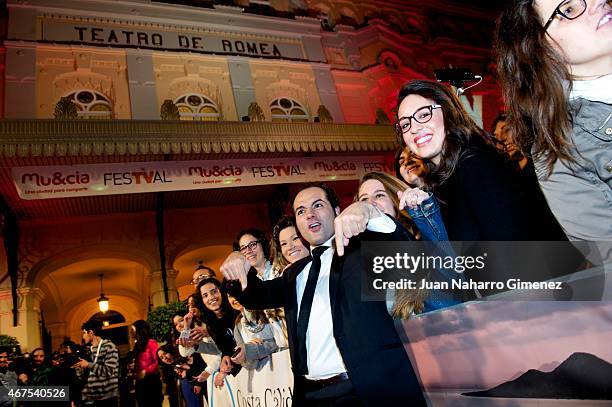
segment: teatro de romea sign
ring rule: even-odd
[[[191,27],[165,26],[130,24],[114,21],[103,23],[86,19],[61,18],[45,16],[41,18],[42,22],[41,40],[51,42],[73,43],[148,48],[170,50],[195,51],[224,54],[238,54],[251,56],[302,59],[306,59],[301,42],[290,38],[268,37],[244,33],[201,30]]]

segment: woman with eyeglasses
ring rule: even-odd
[[[570,240],[602,241],[612,239],[612,0],[513,0],[499,18],[496,33],[497,64],[504,97],[508,107],[507,125],[516,142],[526,155],[532,155],[540,185],[553,212]]]
[[[539,208],[534,208],[523,197],[520,186],[513,172],[493,146],[488,135],[473,121],[452,89],[439,83],[425,80],[415,80],[403,85],[398,96],[398,119],[395,126],[400,143],[422,160],[426,168],[424,177],[425,189],[434,194],[440,203],[442,216],[450,241],[510,241],[533,240],[557,240],[562,237],[552,235],[543,225]]]
[[[238,233],[236,240],[233,245],[234,250],[239,251],[245,256],[253,268],[254,267],[257,271],[258,277],[265,281],[273,278],[273,269],[272,264],[269,260],[270,254],[270,250],[269,243],[265,235],[261,230],[254,228],[242,230]]]

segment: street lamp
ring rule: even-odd
[[[103,290],[103,274],[99,274],[100,282],[101,291],[100,296],[97,301],[98,301],[99,308],[102,313],[106,313],[109,309],[109,299],[104,295]]]

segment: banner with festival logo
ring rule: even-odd
[[[281,159],[217,160],[118,163],[81,165],[16,167],[12,169],[13,180],[20,197],[26,200],[122,194],[248,186],[325,181],[357,180],[367,172],[376,171],[392,172],[393,168],[385,157],[379,156],[345,157],[320,157]]]
[[[213,385],[214,375],[207,380],[208,391],[208,402],[210,407],[242,407],[253,406],[288,407],[292,406],[293,384],[293,375],[291,370],[289,349],[274,353],[269,361],[259,370],[248,370],[243,368],[235,377],[231,375],[225,378],[223,387],[217,388]]]

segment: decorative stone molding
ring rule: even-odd
[[[54,114],[54,118],[63,120],[70,119],[77,119],[78,115],[77,106],[67,97],[61,97],[57,104],[56,103]]]
[[[265,122],[265,117],[264,113],[262,109],[257,102],[253,102],[249,105],[248,110],[248,116],[250,121],[253,122]]]
[[[276,99],[286,97],[296,100],[306,108],[308,109],[308,101],[307,94],[306,90],[299,86],[293,83],[288,80],[282,80],[267,87],[266,92],[266,97],[269,103]]]
[[[327,108],[323,105],[319,105],[317,112],[317,116],[319,117],[319,121],[322,123],[333,123],[333,118],[331,114]]]
[[[72,91],[83,89],[87,89],[97,91],[106,96],[112,101],[114,102],[115,97],[112,79],[104,75],[97,73],[88,71],[86,72],[71,72],[59,75],[55,79],[53,83],[55,94],[57,98],[64,96]]]
[[[180,114],[178,109],[175,103],[170,99],[166,99],[163,103],[160,110],[160,118],[163,120],[180,120]]]
[[[192,76],[194,77],[183,77],[175,80],[170,84],[167,96],[173,100],[187,93],[201,94],[214,101],[219,107],[221,104],[219,87],[211,81],[203,78]]]
[[[8,157],[99,156],[122,155],[228,153],[293,152],[336,152],[347,151],[368,152],[391,151],[397,148],[392,127],[388,125],[384,126],[321,123],[220,122],[133,121],[129,120],[14,120],[0,120],[0,156]]]

